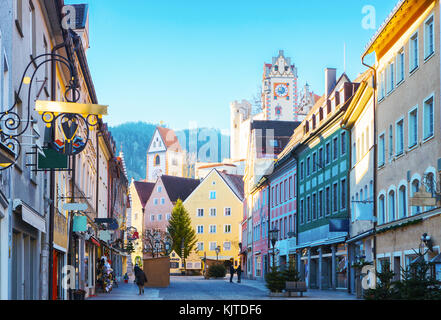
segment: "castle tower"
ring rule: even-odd
[[[291,64],[291,59],[284,56],[283,50],[280,50],[278,56],[272,58],[272,64],[264,64],[263,83],[263,90],[262,94],[263,98],[263,107],[265,120],[299,121],[298,110],[297,69],[294,64]]]
[[[230,104],[230,126],[231,130],[230,137],[230,157],[233,159],[240,159],[242,153],[241,148],[242,134],[244,121],[250,119],[252,110],[252,104],[245,100],[242,100],[242,102],[235,101]]]

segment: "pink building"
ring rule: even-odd
[[[157,179],[150,196],[145,206],[144,217],[144,233],[149,230],[158,230],[166,232],[172,211],[178,199],[185,200],[199,184],[200,180],[163,175]]]

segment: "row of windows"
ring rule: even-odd
[[[405,51],[403,46],[394,59],[390,61],[385,70],[380,72],[380,88],[378,98],[380,102],[385,96],[393,91],[395,87],[405,80],[405,70],[406,66],[405,61]],[[424,60],[426,60],[433,56],[435,51],[434,34],[434,17],[432,14],[424,23]],[[410,74],[418,68],[419,64],[419,33],[417,30],[410,38],[408,43],[409,67],[408,73]]]
[[[285,217],[272,222],[272,230],[277,229],[278,231],[278,237],[277,235],[278,240],[282,240],[290,238],[290,233],[291,233],[295,232],[296,228],[296,220],[294,215],[290,215],[287,217]]]
[[[295,197],[296,191],[296,175],[294,175],[290,177],[281,182],[276,184],[274,187],[273,185],[271,191],[272,189],[271,207],[273,207],[286,202]]]
[[[369,184],[369,189],[367,184],[357,192],[356,192],[354,197],[353,195],[351,200],[352,205],[352,221],[358,220],[361,216],[363,212],[368,212],[372,215],[372,209],[371,205],[373,201],[373,181],[371,180]]]
[[[215,225],[209,225],[209,232],[207,233],[213,234],[217,233],[217,226]],[[223,232],[226,233],[231,233],[231,224],[225,224],[223,228]],[[197,230],[197,234],[204,234],[204,225],[197,225],[196,230]]]
[[[230,241],[226,241],[224,242],[223,243],[223,247],[222,245],[221,251],[230,251],[231,249],[231,243]],[[216,251],[214,250],[218,247],[217,242],[209,242],[209,250],[212,251]],[[205,250],[204,247],[204,242],[197,242],[197,250],[201,252]]]
[[[388,192],[380,192],[378,199],[378,222],[381,224],[390,222],[407,217],[410,215],[418,214],[424,211],[430,211],[435,207],[425,207],[409,206],[408,199],[408,193],[412,197],[417,192],[421,186],[421,181],[417,178],[412,180],[410,187],[410,192],[408,192],[408,186],[404,184],[399,186],[398,191],[392,186]],[[425,179],[425,188],[427,192],[432,193],[432,196],[435,196],[436,179],[434,173],[428,173]]]
[[[150,221],[162,221],[163,219],[164,214],[163,216],[163,214],[159,214],[155,215],[156,214],[151,214],[150,217]],[[169,221],[171,218],[171,214],[167,213],[166,215],[165,213],[165,217],[166,221]]]
[[[213,217],[217,216],[217,209],[215,208],[210,208],[209,211],[209,216]],[[204,217],[204,210],[203,208],[199,208],[198,210],[197,208],[197,217]],[[224,208],[224,216],[231,216],[231,208],[227,207],[229,208]]]
[[[323,169],[325,165],[329,165],[331,162],[331,155],[332,157],[332,161],[338,160],[339,156],[345,156],[347,147],[346,146],[347,143],[346,132],[342,132],[340,136],[340,145],[338,137],[334,137],[332,141],[332,151],[331,148],[331,142],[326,143],[325,147],[320,147],[317,152],[312,152],[312,157],[308,156],[305,161],[300,161],[300,168],[299,175],[300,181],[304,180],[305,176],[308,177],[312,174],[318,171]]]
[[[321,218],[325,215],[329,215],[346,209],[347,201],[347,186],[346,179],[342,179],[339,183],[335,183],[331,186],[326,186],[323,190],[319,190],[318,193],[314,193],[301,200],[299,204],[300,224],[302,224],[316,220]],[[340,199],[340,204],[338,203]]]
[[[404,116],[395,122],[395,130],[393,124],[390,125],[388,131],[388,143],[389,159],[391,159],[395,156],[401,156],[404,152],[404,147],[405,139],[404,134],[405,120]],[[433,137],[434,133],[434,94],[424,100],[422,110],[422,126],[423,142]],[[408,112],[407,119],[408,135],[407,137],[408,149],[412,149],[418,144],[419,136],[419,118],[418,114],[419,107],[417,105]],[[384,132],[379,135],[378,148],[379,148],[378,159],[379,166],[384,165],[386,160],[386,133]],[[394,135],[395,137],[395,144],[394,141]]]
[[[158,198],[154,198],[154,205],[158,205],[159,204],[159,200]],[[160,201],[161,205],[165,204],[165,198],[161,198]]]

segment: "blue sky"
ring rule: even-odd
[[[343,47],[346,42],[346,71],[351,80],[365,70],[360,58],[365,46],[376,30],[362,28],[363,6],[370,5],[375,8],[376,28],[381,24],[396,4],[398,0],[308,0],[280,0],[276,2],[255,0],[216,1],[90,0],[66,0],[66,3],[88,3],[90,12],[90,48],[88,52],[88,60],[100,104],[109,104],[109,115],[104,119],[112,126],[131,121],[164,122],[174,129],[188,128],[190,121],[196,121],[198,126],[229,129],[229,105],[231,101],[251,98],[256,93],[261,83],[264,62],[271,63],[272,58],[282,49],[297,67],[300,87],[307,81],[316,94],[322,95],[324,88],[324,68],[336,66],[338,75],[343,72],[344,60]]]

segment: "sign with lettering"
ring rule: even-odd
[[[433,198],[431,193],[428,192],[422,189],[414,194],[414,196],[410,198],[410,202],[409,200],[411,206],[436,206],[436,198]]]

